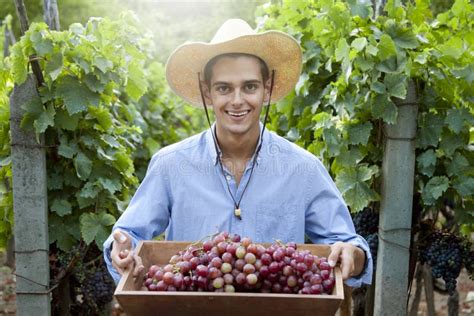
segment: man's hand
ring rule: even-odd
[[[353,244],[341,242],[337,242],[331,245],[331,252],[328,258],[328,262],[332,268],[340,261],[341,265],[342,277],[344,281],[354,276],[358,276],[362,272],[365,265],[366,256],[364,251],[358,247],[354,246]]]
[[[114,240],[111,253],[111,258],[113,267],[122,275],[127,270],[134,268],[133,272],[133,276],[135,277],[139,276],[144,269],[141,258],[133,252],[132,245],[132,241],[130,236],[126,232],[119,230],[115,230],[113,234]]]

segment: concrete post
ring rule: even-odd
[[[47,201],[47,181],[45,152],[43,139],[38,145],[34,131],[26,131],[20,127],[20,122],[23,115],[21,106],[37,96],[36,83],[30,75],[26,82],[19,86],[15,86],[10,99],[11,123],[11,151],[12,163],[15,251],[16,279],[16,311],[18,316],[43,315],[50,315],[51,311],[50,304],[49,281],[49,251]]]
[[[377,261],[374,315],[407,315],[407,307],[410,234],[412,215],[412,206],[415,164],[415,141],[417,125],[417,116],[418,110],[416,92],[414,83],[410,80],[406,99],[398,103],[398,116],[396,125],[385,125],[386,140],[382,168],[382,188],[381,207],[379,223],[379,241]]]

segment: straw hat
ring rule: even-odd
[[[172,90],[178,95],[193,105],[202,106],[197,74],[201,72],[201,81],[203,78],[204,68],[210,59],[218,55],[229,53],[243,53],[257,56],[267,63],[269,71],[275,70],[275,78],[272,97],[272,101],[276,102],[286,96],[294,87],[300,76],[302,64],[302,54],[298,42],[288,34],[275,30],[257,33],[244,21],[240,19],[229,19],[220,27],[210,43],[200,42],[185,43],[177,48],[169,57],[166,67],[166,78]]]

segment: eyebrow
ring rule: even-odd
[[[253,79],[255,80],[248,80],[243,83],[245,84],[256,84],[261,83],[261,80]],[[212,86],[221,85],[231,85],[227,82],[223,81],[218,81],[214,83],[213,82]]]

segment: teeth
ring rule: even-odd
[[[247,114],[248,113],[249,113],[248,109],[247,111],[239,112],[234,112],[228,111],[227,113],[230,115],[239,117]]]

